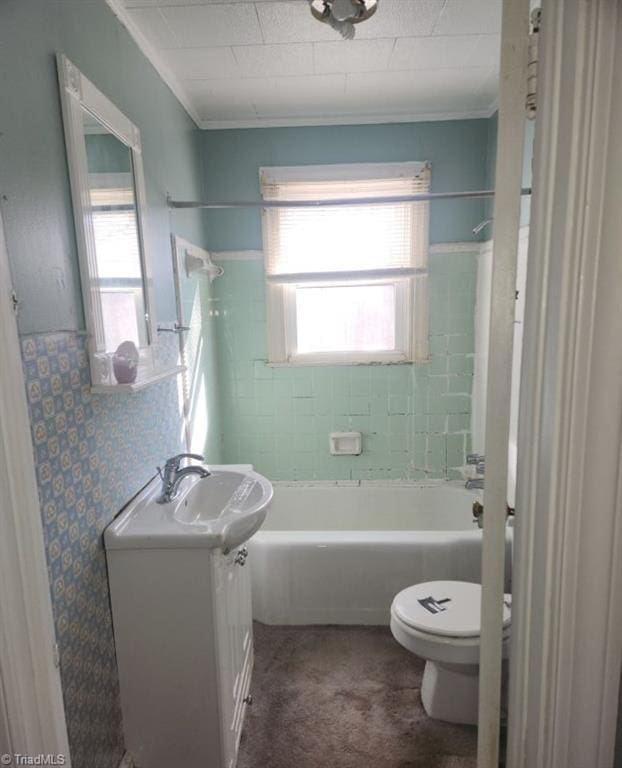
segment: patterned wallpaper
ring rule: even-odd
[[[124,752],[118,681],[110,611],[105,557],[102,539],[102,531],[125,504],[153,475],[157,464],[182,448],[182,427],[177,379],[173,378],[131,395],[92,395],[90,381],[85,337],[73,332],[28,336],[22,339],[22,350],[57,639],[73,768],[116,768]],[[166,357],[177,358],[177,338],[162,338]]]

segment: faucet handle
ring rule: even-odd
[[[169,467],[179,468],[181,462],[184,458],[188,458],[203,462],[205,460],[203,456],[198,454],[188,453],[181,453],[169,459],[166,462],[166,466]]]

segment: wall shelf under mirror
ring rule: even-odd
[[[182,364],[174,367],[156,372],[147,378],[142,379],[138,378],[133,383],[116,383],[108,385],[104,384],[91,386],[91,392],[94,394],[129,394],[138,392],[143,390],[152,384],[160,382],[164,380],[183,373],[186,369]]]
[[[140,131],[109,99],[94,86],[66,56],[59,54],[57,58],[67,155],[72,196],[85,319],[87,332],[92,392],[106,394],[136,392],[152,384],[180,373],[183,369],[178,360],[168,362],[158,341],[153,279],[150,258],[149,237],[146,226],[146,200]]]

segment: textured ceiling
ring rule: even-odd
[[[488,115],[494,109],[497,87],[502,0],[379,0],[377,14],[357,26],[355,41],[343,41],[337,32],[312,18],[307,0],[108,0],[111,5],[121,5],[131,31],[137,32],[147,53],[203,127],[334,123],[339,122],[381,122]]]

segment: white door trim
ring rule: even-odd
[[[2,221],[0,216],[0,375],[0,571],[0,664],[11,747],[13,752],[25,755],[63,754],[69,766],[69,750],[58,663],[40,509],[22,364],[15,314],[12,305],[11,281]]]
[[[499,122],[493,228],[494,256],[492,266],[485,436],[486,478],[483,501],[485,510],[482,549],[482,577],[478,739],[477,768],[498,768],[501,706],[505,550],[508,486],[508,453],[510,425],[516,282],[519,238],[527,76],[529,21],[529,0],[506,0],[503,5],[499,102]]]
[[[622,400],[622,307],[619,297],[622,274],[620,253],[622,194],[622,85],[618,76],[622,66],[622,16],[616,0],[549,0],[543,7],[534,185],[527,284],[519,434],[519,465],[515,549],[508,766],[514,768],[610,768],[613,763],[622,644],[622,498],[621,475]]]

